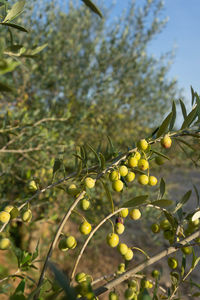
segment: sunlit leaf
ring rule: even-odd
[[[21,0],[21,1],[15,3],[9,11],[4,20],[2,21],[5,22],[10,21],[19,15],[23,10],[25,4],[25,0]]]
[[[157,206],[163,208],[167,207],[173,204],[174,202],[171,200],[165,199],[161,199],[159,200],[158,200],[151,202],[152,205]]]
[[[181,129],[185,129],[185,128],[189,127],[196,117],[197,113],[197,107],[195,107],[188,115],[185,119],[181,127]]]
[[[82,0],[85,4],[87,6],[95,13],[101,17],[102,19],[103,17],[99,9],[95,6],[91,0]]]
[[[195,192],[197,200],[197,206],[199,206],[200,202],[200,198],[198,190],[196,186],[197,185],[193,185]]]
[[[170,160],[167,156],[162,153],[157,151],[153,149],[151,149],[151,151],[159,156],[160,156],[168,160]]]
[[[181,107],[182,113],[184,120],[187,116],[187,113],[186,108],[184,103],[180,98],[179,100]]]
[[[126,208],[139,206],[143,204],[147,203],[148,195],[142,195],[140,196],[134,197],[134,198],[122,204],[121,207],[122,207]]]
[[[173,128],[176,120],[176,106],[174,100],[172,103],[172,115],[169,127],[170,132]]]
[[[178,204],[177,204],[175,209],[174,212],[175,213],[189,200],[192,193],[192,192],[190,189],[189,191],[185,193],[185,194],[181,199]]]
[[[161,178],[160,183],[160,192],[159,197],[162,198],[164,196],[165,192],[165,185],[166,187],[165,182],[163,178]]]
[[[60,286],[65,292],[65,293],[70,300],[76,300],[76,294],[74,290],[70,285],[68,278],[52,263],[50,261],[48,264],[52,272],[54,273],[55,279]]]
[[[162,134],[166,132],[171,120],[172,116],[172,112],[170,112],[163,122],[159,128],[159,129],[156,136],[157,138],[161,136]]]
[[[20,25],[8,22],[4,23],[5,22],[0,22],[1,25],[10,27],[20,30],[18,31],[26,32],[27,34],[28,30],[21,26]]]
[[[111,205],[112,212],[114,212],[114,205],[111,192],[110,192],[108,184],[103,181],[101,181],[102,184],[105,190],[108,201],[112,204]]]

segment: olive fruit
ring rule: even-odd
[[[129,171],[127,175],[126,174],[125,178],[127,182],[132,182],[135,178],[135,173],[130,171]]]
[[[90,189],[94,188],[95,184],[95,180],[93,178],[89,177],[88,177],[86,178],[85,179],[85,186]]]
[[[118,295],[114,292],[110,292],[109,295],[109,300],[118,300],[119,299]]]
[[[23,222],[30,222],[32,217],[32,213],[30,209],[29,209],[25,211],[24,211],[22,215],[22,218]]]
[[[162,138],[161,143],[161,145],[165,148],[167,149],[171,147],[172,142],[171,138],[167,135],[166,135]]]
[[[82,223],[81,224],[79,228],[80,232],[85,235],[87,235],[91,232],[92,226],[91,228],[91,224],[86,221],[85,221]]]
[[[144,151],[147,149],[149,144],[148,143],[145,139],[141,139],[137,144],[138,149]]]
[[[118,179],[120,179],[120,175],[118,171],[117,170],[113,170],[110,174],[109,177],[110,181],[120,180]]]
[[[128,249],[128,250],[124,256],[124,259],[128,261],[131,260],[132,260],[133,256],[134,255],[132,250],[129,248]]]
[[[129,215],[132,220],[136,220],[140,219],[141,215],[141,213],[139,209],[132,209],[129,214]]]
[[[151,229],[153,233],[159,233],[160,231],[160,225],[156,223],[154,223],[151,225]]]
[[[169,257],[168,260],[168,264],[171,269],[176,269],[178,265],[178,263],[177,259],[173,257]]]
[[[119,172],[121,176],[125,177],[128,173],[128,168],[124,165],[123,165],[119,167]]]
[[[1,238],[0,241],[0,250],[5,250],[9,248],[10,244],[10,240],[7,238]]]
[[[128,166],[132,168],[134,168],[138,166],[138,159],[135,157],[131,156],[130,158],[129,156],[128,162]]]
[[[125,228],[125,227],[122,223],[118,222],[115,224],[115,232],[118,234],[122,234],[124,232]]]
[[[112,185],[113,191],[114,189],[117,193],[118,192],[122,191],[123,187],[123,182],[120,180],[115,180],[116,181],[113,181]]]
[[[151,186],[155,186],[156,185],[158,181],[156,177],[154,176],[149,176],[149,185]]]
[[[108,234],[107,238],[107,242],[109,246],[113,248],[117,246],[119,242],[119,237],[118,235],[114,233],[109,233],[111,234]]]
[[[0,214],[0,222],[5,223],[9,222],[10,218],[10,213],[9,213],[5,211],[1,211]]]
[[[119,243],[117,247],[118,250],[121,255],[125,255],[126,254],[128,250],[128,246],[124,243]]]
[[[145,159],[140,159],[138,162],[138,168],[143,171],[147,170],[149,168],[149,164],[147,160]]]
[[[149,177],[148,176],[143,174],[144,175],[140,175],[138,179],[138,182],[143,185],[147,185],[149,181]]]
[[[192,253],[192,247],[190,246],[184,246],[186,247],[182,247],[181,250],[185,255],[188,255]]]
[[[119,214],[122,218],[126,218],[127,217],[129,212],[128,208],[126,208],[122,209],[119,213]]]

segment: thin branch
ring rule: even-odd
[[[0,129],[0,133],[4,133],[17,130],[18,129],[23,129],[27,127],[35,127],[41,124],[41,123],[48,122],[64,122],[69,120],[69,118],[52,118],[48,117],[50,118],[44,118],[40,120],[35,123],[28,124],[24,124],[23,126],[20,125],[13,127],[2,129]]]
[[[126,280],[133,276],[137,273],[140,272],[147,267],[155,263],[168,255],[169,255],[179,250],[179,248],[173,247],[171,246],[164,250],[153,256],[148,260],[146,260],[135,267],[129,270],[117,278],[112,280],[108,283],[98,288],[94,291],[95,295],[98,296],[103,294],[121,283]],[[186,238],[179,242],[181,246],[186,245],[186,244],[200,236],[200,230],[197,231]]]
[[[88,244],[91,239],[97,230],[108,220],[113,216],[120,212],[120,211],[124,209],[122,208],[119,209],[114,212],[110,214],[101,221],[91,232],[85,242],[78,256],[73,268],[71,277],[71,281],[73,280],[77,267],[82,256],[84,251]]]
[[[40,277],[38,282],[37,287],[38,288],[40,287],[43,281],[44,275],[48,265],[48,262],[56,245],[60,235],[64,226],[71,214],[71,213],[81,199],[82,199],[86,192],[84,190],[77,198],[69,208],[58,227],[51,244],[47,255],[41,272]],[[34,297],[34,299],[37,299],[39,291],[38,289],[38,292]]]

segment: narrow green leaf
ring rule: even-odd
[[[78,165],[77,174],[76,172],[76,177],[79,177],[82,171],[82,164],[83,166],[82,161],[80,161]]]
[[[107,183],[106,183],[101,180],[101,182],[105,190],[106,195],[108,200],[111,204],[111,207],[113,213],[114,211],[114,205],[111,192],[110,191]]]
[[[20,31],[28,33],[28,30],[21,26],[20,25],[8,22],[4,23],[5,22],[0,22],[1,25],[10,27],[20,30]]]
[[[148,199],[148,195],[143,195],[135,197],[134,198],[122,204],[121,207],[122,207],[126,208],[139,206],[148,202],[147,199]]]
[[[161,178],[160,185],[160,190],[159,197],[160,199],[164,196],[165,192],[165,186],[166,188],[165,182],[163,178]]]
[[[166,132],[171,120],[172,116],[172,112],[170,112],[167,116],[163,122],[160,126],[156,136],[157,138],[161,136],[162,134]]]
[[[188,128],[194,120],[196,118],[197,114],[197,107],[195,107],[188,115],[185,119],[181,127],[181,129]]]
[[[26,56],[33,57],[44,49],[48,46],[47,42],[46,44],[39,46],[33,49],[28,49],[24,54],[23,52],[22,56]]]
[[[76,294],[74,290],[70,285],[68,278],[58,269],[57,268],[53,263],[49,262],[48,264],[52,272],[54,273],[55,279],[65,292],[68,300],[68,296],[70,300],[76,300]]]
[[[74,157],[75,155],[75,157],[80,159],[82,162],[84,160],[81,156],[77,154],[73,154]]]
[[[57,158],[56,158],[54,163],[53,170],[53,174],[57,173],[55,172],[59,170],[62,164],[62,160]]]
[[[101,160],[99,156],[95,150],[91,145],[87,144],[88,148],[93,152],[97,160],[97,163],[98,161],[100,168],[101,166]]]
[[[198,122],[200,122],[200,98],[198,94],[196,92],[195,94],[196,98],[197,112],[198,118]]]
[[[192,98],[191,100],[191,104],[193,107],[195,96],[195,94],[193,89],[191,85],[190,89],[191,87],[191,94]]]
[[[170,212],[166,211],[164,211],[164,214],[166,218],[167,218],[171,225],[174,230],[176,230],[178,225],[178,221],[177,220]]]
[[[173,201],[171,200],[165,199],[161,199],[159,200],[158,200],[151,202],[152,205],[157,206],[163,208],[167,207],[173,204]]]
[[[1,82],[0,83],[0,91],[3,92],[13,92],[12,86],[11,88],[9,85],[8,85]]]
[[[186,262],[186,257],[183,253],[182,259],[181,270],[181,276],[183,277],[185,272]]]
[[[20,292],[24,293],[25,287],[25,279],[23,279],[19,284],[16,289],[15,291],[15,295],[16,294]]]
[[[106,163],[106,161],[104,156],[100,151],[99,155],[101,162],[101,168],[102,170],[105,169]]]
[[[162,153],[152,149],[151,151],[156,154],[168,160],[170,160],[167,156]]]
[[[172,103],[172,116],[171,121],[169,127],[170,132],[173,128],[176,120],[176,106],[174,100]]]
[[[33,261],[38,257],[39,249],[39,244],[40,240],[38,240],[34,253],[32,255],[32,261]]]
[[[194,151],[196,151],[196,149],[194,147],[184,140],[180,138],[175,137],[175,141],[176,140],[182,143],[187,146]]]
[[[192,192],[190,189],[189,191],[185,193],[183,197],[182,197],[180,201],[176,206],[174,212],[175,213],[181,208],[182,208],[185,203],[189,200]]]
[[[179,100],[181,107],[182,113],[184,120],[187,116],[187,113],[186,108],[184,103],[180,98]]]
[[[113,154],[115,153],[115,149],[111,139],[108,135],[107,138],[109,143],[110,149],[110,154],[114,155]]]
[[[13,19],[19,15],[23,10],[25,4],[25,0],[21,0],[21,1],[16,2],[12,7],[6,16],[3,22],[11,21]]]
[[[195,268],[199,262],[200,261],[200,257],[197,258],[195,257],[192,263],[192,268]]]
[[[199,206],[200,202],[200,198],[198,190],[196,186],[194,185],[193,185],[195,192],[197,200],[197,206]]]
[[[95,13],[101,17],[102,18],[103,18],[102,14],[99,9],[95,6],[91,0],[82,0],[85,4],[87,6]]]
[[[87,160],[87,151],[84,145],[82,146],[80,146],[80,148],[81,156],[85,164],[86,164]]]

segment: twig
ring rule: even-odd
[[[80,193],[80,194],[74,202],[70,207],[65,215],[62,220],[58,227],[51,244],[47,255],[41,272],[40,277],[37,286],[38,289],[40,287],[43,281],[44,275],[47,268],[48,262],[50,258],[58,240],[64,226],[68,219],[71,214],[72,211],[85,194],[86,192],[84,191]],[[35,300],[38,298],[39,289],[38,292],[34,297]]]
[[[84,251],[88,244],[91,239],[97,230],[108,220],[113,216],[120,212],[123,208],[121,208],[119,209],[114,212],[110,214],[101,221],[91,232],[85,242],[78,256],[73,268],[71,277],[71,281],[73,280],[77,267],[82,256]]]
[[[113,288],[129,278],[133,276],[147,267],[151,265],[165,257],[179,250],[179,248],[173,247],[171,246],[164,250],[153,256],[148,260],[145,261],[139,264],[135,267],[129,270],[117,278],[112,280],[108,283],[98,288],[94,291],[95,295],[98,296],[103,294],[109,290]],[[181,241],[179,245],[185,245],[196,238],[200,235],[200,230],[197,231]]]

